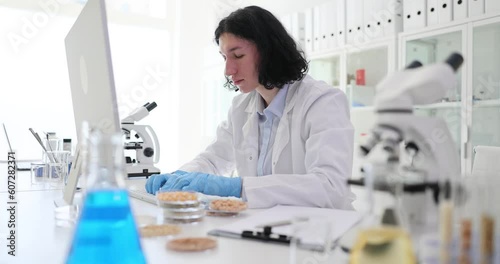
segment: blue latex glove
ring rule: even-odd
[[[161,189],[162,190],[174,190],[191,191],[200,192],[208,195],[241,197],[241,193],[242,185],[240,176],[232,178],[202,173],[193,172],[180,175],[174,175],[173,177],[169,177],[167,181]]]
[[[145,185],[145,188],[148,193],[152,194],[156,194],[157,191],[166,183],[168,179],[177,175],[182,175],[187,173],[188,172],[178,170],[172,173],[153,175],[151,175],[148,179]]]

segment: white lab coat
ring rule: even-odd
[[[257,177],[257,167],[259,143],[259,133],[257,107],[257,100],[263,100],[256,91],[236,96],[229,111],[227,121],[222,122],[218,127],[216,140],[192,161],[182,166],[180,170],[192,172],[201,172],[220,175],[230,174],[235,168],[242,179],[242,192],[250,208],[264,208],[279,205],[290,205],[345,209],[351,209],[354,196],[346,184],[352,169],[353,141],[354,130],[350,121],[348,103],[344,93],[306,75],[305,78],[290,85],[287,95],[285,108],[278,127],[272,154],[272,175],[268,175]]]

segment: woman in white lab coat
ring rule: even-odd
[[[251,208],[271,207],[278,204],[346,209],[352,209],[353,195],[345,183],[351,174],[353,149],[353,128],[350,122],[348,102],[343,92],[307,75],[307,61],[278,19],[266,10],[253,5],[236,11],[220,21],[215,33],[215,38],[225,62],[225,74],[229,85],[243,93],[234,98],[226,121],[220,124],[215,141],[194,159],[172,174],[163,174],[150,177],[146,185],[147,192],[154,193],[158,190],[190,190],[212,195],[243,197]],[[235,169],[239,177],[228,177],[220,176],[231,174]]]

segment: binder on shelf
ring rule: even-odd
[[[363,16],[364,18],[363,11],[363,0],[347,0],[346,3],[346,44],[359,44],[360,40],[363,41]]]
[[[431,26],[439,24],[438,13],[438,0],[427,0],[427,8],[426,6],[427,13],[426,11],[427,19],[427,26]]]
[[[320,5],[320,50],[326,50],[330,48],[329,46],[329,42],[330,38],[328,38],[330,25],[329,21],[332,14],[330,10],[328,10],[328,6],[329,2],[326,2]]]
[[[320,51],[321,27],[321,23],[320,14],[321,16],[320,6],[318,6],[318,5],[313,7],[313,51],[316,52]]]
[[[335,14],[337,13],[336,6],[336,1],[332,1],[325,2],[323,5],[327,19],[326,20],[326,27],[325,31],[327,44],[327,49],[332,49],[337,47],[338,45],[337,23]]]
[[[499,14],[500,12],[500,0],[485,0],[485,13],[495,13]]]
[[[481,15],[485,13],[485,0],[469,0],[469,17],[471,17]]]
[[[404,13],[403,11],[404,17],[404,21],[403,23],[404,27],[404,31],[411,31],[419,29],[425,27],[427,22],[426,15],[426,6],[427,2],[423,0],[404,0],[403,5]]]
[[[378,0],[374,2],[379,4],[375,6],[375,10],[379,10],[377,12],[378,16],[382,17],[381,22],[383,29],[384,36],[394,36],[399,32],[403,31],[403,1],[401,0],[393,1],[395,0]]]
[[[306,8],[304,12],[304,16],[305,30],[304,35],[305,33],[305,49],[306,53],[311,53],[313,50],[313,9],[311,8]]]
[[[376,27],[375,16],[379,13],[377,12],[380,11],[375,9],[375,0],[364,0],[363,3],[363,28],[364,40],[368,42],[374,39],[381,38],[383,34],[383,33],[381,29]]]
[[[453,0],[453,20],[457,21],[458,20],[466,19],[468,16],[468,0]]]
[[[291,14],[291,21],[292,35],[295,40],[300,47],[301,49],[305,49],[305,16],[303,12],[295,12]]]
[[[371,16],[369,14],[370,20],[373,22],[370,22],[370,27],[365,30],[367,30],[366,34],[369,36],[375,35],[374,36],[382,35],[382,36],[386,35],[385,32],[384,28],[385,22],[391,19],[391,14],[388,12],[390,11],[385,2],[387,1],[383,0],[378,0],[380,1],[376,1],[372,2],[373,10]],[[365,16],[366,18],[366,14],[365,12]]]
[[[346,0],[334,0],[336,13],[336,20],[337,38],[336,36],[337,42],[337,46],[340,47],[344,46],[346,42]]]
[[[453,19],[453,4],[452,0],[438,0],[438,6],[439,4],[438,13],[439,24],[445,24],[451,22]]]

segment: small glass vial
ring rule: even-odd
[[[127,190],[123,188],[124,184],[123,146],[120,134],[108,135],[95,132],[90,135],[89,148],[89,154],[87,182],[87,189],[84,200],[82,211],[76,226],[72,243],[66,263],[146,263],[140,242],[139,233],[131,209]]]
[[[63,141],[63,145],[62,149],[65,151],[70,151],[68,152],[72,153],[72,140],[69,138],[64,138]]]

